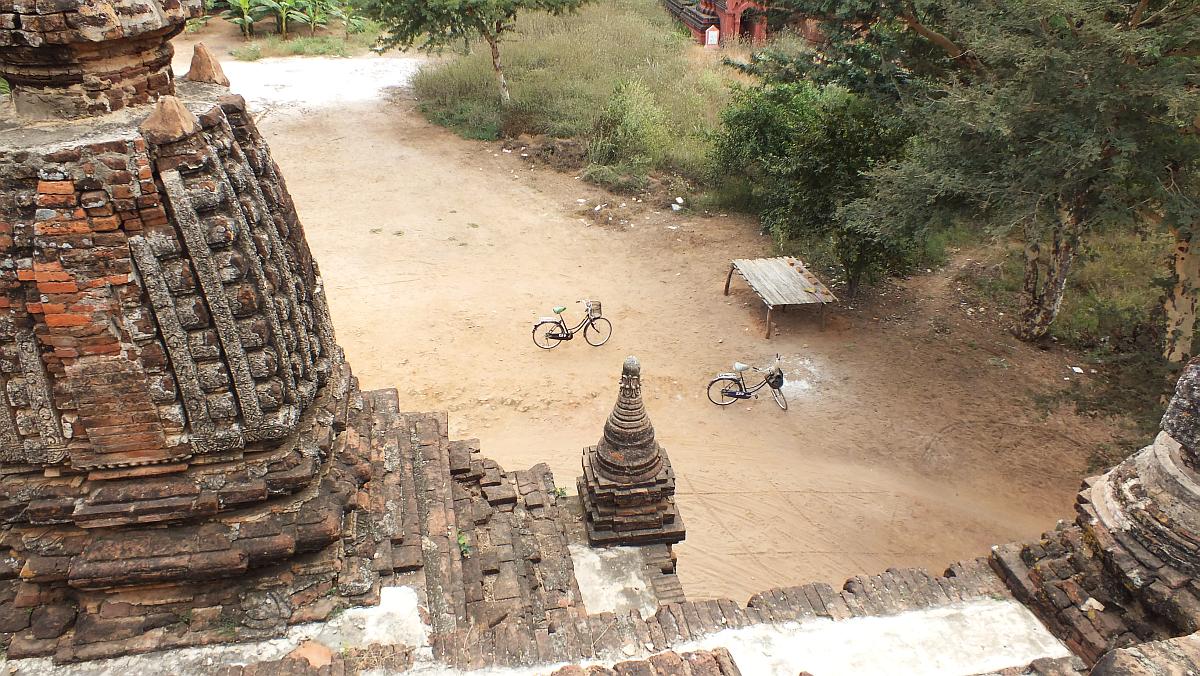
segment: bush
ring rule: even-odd
[[[514,102],[502,110],[486,45],[472,45],[470,52],[425,65],[415,77],[412,86],[421,110],[430,120],[471,138],[492,139],[526,133],[580,139],[590,146],[602,115],[609,110],[619,86],[638,87],[641,112],[658,109],[664,124],[650,169],[682,173],[693,180],[703,177],[710,140],[736,74],[720,64],[718,55],[695,48],[657,3],[640,0],[598,0],[575,13],[557,17],[541,14],[518,16],[516,29],[500,47]],[[629,165],[632,157],[609,161]]]
[[[661,166],[669,140],[665,113],[656,103],[650,91],[638,81],[619,83],[592,131],[587,157],[594,166],[619,167],[619,174],[644,175],[652,167]]]
[[[240,61],[256,61],[264,57],[261,45],[257,42],[253,42],[231,51],[233,58]]]
[[[899,151],[906,138],[906,130],[881,111],[878,103],[834,85],[819,86],[803,82],[765,85],[740,89],[722,116],[722,127],[714,145],[714,165],[722,178],[746,182],[764,227],[785,250],[791,247],[829,249],[843,269],[849,293],[853,295],[861,282],[871,281],[879,272],[898,270],[911,263],[919,248],[918,233],[900,232],[847,206],[867,191],[866,171]]]
[[[623,164],[611,165],[593,164],[587,166],[580,176],[585,180],[601,186],[611,191],[621,193],[634,193],[645,189],[650,183],[643,167],[633,167]]]

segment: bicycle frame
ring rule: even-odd
[[[587,325],[592,319],[585,311],[585,317],[579,324],[572,328],[568,328],[561,314],[557,316],[557,322],[565,335],[571,337]]]
[[[763,375],[762,381],[753,387],[747,387],[744,376],[744,372],[735,372],[741,386],[742,391],[748,394],[753,394],[767,385],[767,376]]]

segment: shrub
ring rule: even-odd
[[[917,233],[900,232],[877,219],[864,217],[855,209],[844,208],[867,191],[866,171],[898,152],[906,138],[906,130],[881,113],[877,103],[835,85],[819,86],[805,82],[766,85],[740,89],[722,116],[722,126],[714,145],[713,161],[722,178],[746,182],[765,228],[785,250],[797,245],[803,248],[829,249],[843,269],[849,292],[853,296],[861,282],[872,280],[879,272],[900,270],[915,257],[920,238]]]
[[[607,165],[593,163],[587,166],[580,176],[585,180],[601,186],[614,192],[632,193],[644,190],[650,183],[643,167],[631,167],[625,164]]]
[[[637,81],[619,83],[593,128],[589,145],[588,158],[594,164],[610,166],[621,164],[634,171],[643,172],[651,167],[660,165],[669,141],[667,133],[667,120],[664,112],[656,103],[653,95],[645,85]]]
[[[231,55],[237,60],[242,61],[256,61],[264,57],[260,43],[254,42],[231,51]]]

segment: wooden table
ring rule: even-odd
[[[792,257],[778,257],[758,259],[733,259],[725,284],[724,294],[728,295],[733,275],[736,271],[763,301],[767,308],[766,323],[766,337],[770,339],[772,311],[777,307],[783,309],[789,306],[819,304],[823,309],[826,304],[838,301],[835,295],[812,273],[799,260]]]

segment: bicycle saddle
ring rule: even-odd
[[[751,367],[749,365],[739,362],[735,362],[733,365],[734,370],[738,372],[744,372],[750,370]]]
[[[556,314],[560,314],[565,311],[566,307],[564,306],[557,306],[553,308],[553,312]]]

